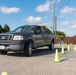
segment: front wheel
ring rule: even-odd
[[[27,56],[32,56],[32,42],[27,42],[24,49],[24,55]]]
[[[54,43],[53,40],[49,46],[49,50],[53,50],[54,48]]]

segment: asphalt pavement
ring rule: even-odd
[[[1,55],[0,53],[0,73],[5,72],[5,71],[8,72],[9,75],[76,75],[76,51],[74,51],[74,45],[71,45],[71,48],[68,52],[67,47],[67,45],[64,46],[65,50],[65,54],[61,54],[61,49],[62,47],[57,44],[55,44],[55,49],[52,51],[49,50],[48,47],[39,48],[35,51],[33,52],[33,56],[31,57],[26,57],[22,54],[24,53],[15,53],[11,52],[7,54],[9,55]],[[61,62],[59,63],[54,62],[55,56],[55,50],[58,49]]]

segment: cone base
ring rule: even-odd
[[[60,53],[64,54],[66,53],[62,52]]]
[[[8,73],[6,72],[2,72],[2,75],[8,75]]]
[[[58,60],[59,61],[56,60],[53,61],[58,63],[62,61]]]
[[[76,51],[76,49],[73,50]]]
[[[70,51],[70,49],[67,50]]]
[[[76,47],[74,47],[74,51],[76,51]]]

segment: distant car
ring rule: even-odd
[[[48,46],[50,50],[53,50],[54,47],[55,35],[51,33],[52,34],[49,34],[45,33],[42,26],[32,25],[24,25],[26,26],[21,26],[15,29],[14,31],[5,33],[1,33],[0,36],[0,54],[7,54],[8,51],[24,51],[25,56],[31,56],[32,54],[33,49],[44,46]]]

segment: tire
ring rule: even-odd
[[[53,50],[54,48],[54,43],[53,40],[49,46],[49,50]]]
[[[0,51],[0,54],[4,55],[7,54],[7,51]]]
[[[27,42],[24,49],[24,55],[29,57],[32,56],[32,42]]]

